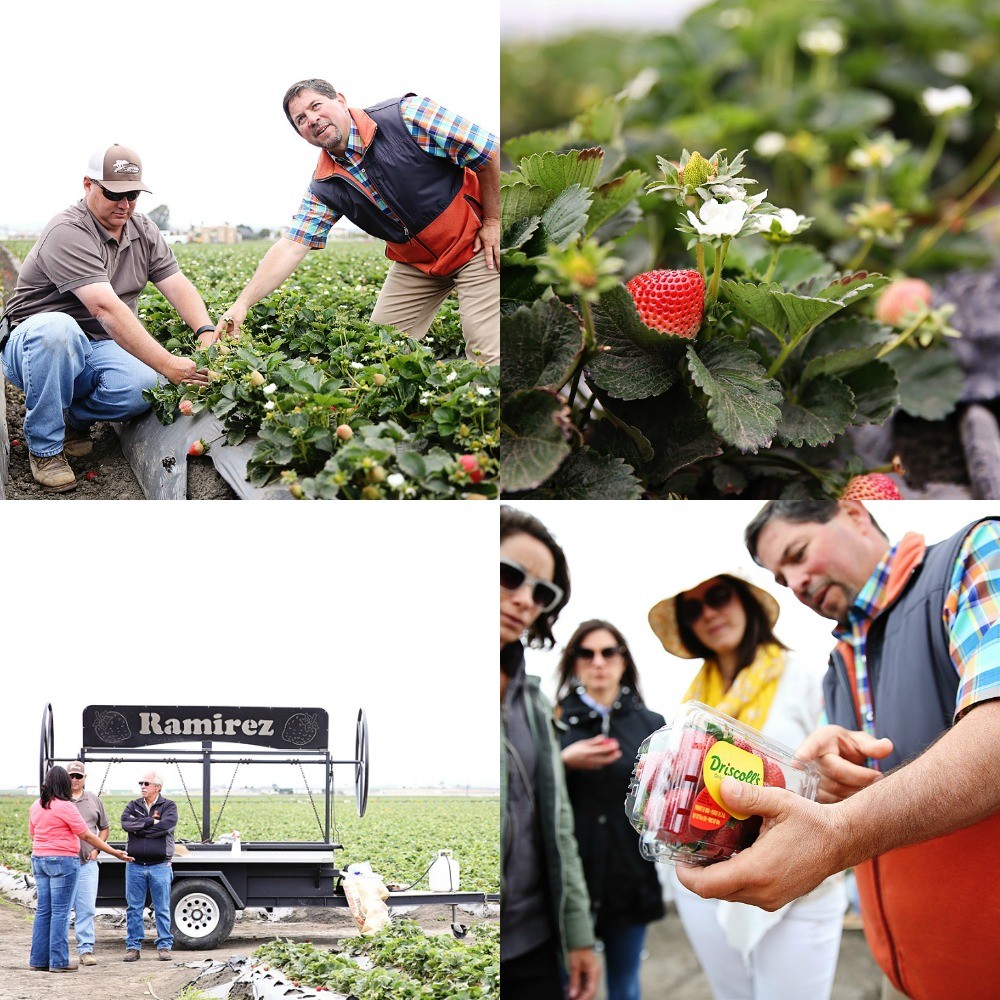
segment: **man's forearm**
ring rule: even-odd
[[[118,301],[98,310],[96,316],[114,340],[126,351],[159,373],[168,376],[178,359],[157,342],[146,330],[138,319],[123,302]]]
[[[157,288],[168,300],[192,331],[208,325],[214,325],[202,298],[193,284],[183,273],[177,272],[168,278],[158,283]]]
[[[480,185],[480,192],[484,216],[484,220],[499,221],[501,212],[500,205],[500,178],[499,155],[496,151],[477,174]]]
[[[236,304],[247,310],[279,287],[292,273],[309,251],[309,246],[282,237],[272,246],[261,260],[253,276],[236,300]]]
[[[979,821],[1000,810],[1000,783],[995,779],[1000,770],[1000,742],[995,738],[1000,729],[1000,700],[993,700],[976,706],[919,757],[847,799],[830,807],[838,811],[838,820],[844,833],[843,848],[848,866],[897,848],[947,834]]]

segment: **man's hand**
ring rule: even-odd
[[[841,830],[837,823],[838,806],[818,804],[785,789],[750,785],[725,777],[721,784],[723,803],[733,811],[764,816],[761,833],[751,847],[723,862],[700,868],[683,865],[676,866],[677,878],[686,887],[700,896],[747,903],[773,911],[810,891],[828,876],[848,866],[842,859]]]
[[[236,338],[239,334],[246,317],[247,309],[235,303],[224,311],[218,322],[215,333],[216,339],[223,337]]]
[[[161,372],[172,384],[177,385],[188,383],[196,385],[207,385],[209,381],[208,371],[204,369],[198,369],[193,359],[171,356],[171,360],[165,363]]]
[[[201,348],[208,348],[218,340],[220,336],[218,325],[215,330],[208,330],[198,336],[198,343]]]
[[[474,252],[478,253],[481,249],[486,251],[486,264],[489,269],[499,270],[500,244],[500,220],[485,219],[474,240],[473,245]]]
[[[567,989],[567,1000],[592,1000],[596,995],[601,977],[601,966],[593,948],[581,948],[568,951],[569,965],[569,981]]]
[[[100,852],[96,849],[93,849],[87,857],[87,861],[94,861],[98,856]]]
[[[879,779],[882,774],[866,765],[866,759],[883,759],[892,752],[893,744],[888,738],[877,738],[861,731],[850,731],[838,725],[827,725],[810,734],[797,750],[799,759],[815,762],[822,774],[818,800],[823,803],[840,801]]]
[[[579,770],[594,770],[607,766],[620,758],[622,754],[617,740],[601,736],[597,736],[586,740],[582,740],[572,743],[561,751],[561,755],[564,766],[568,769]]]

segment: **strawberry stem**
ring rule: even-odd
[[[722,270],[729,245],[731,241],[731,237],[725,237],[722,242],[720,247],[716,248],[714,269],[706,301],[707,306],[713,305],[717,299],[719,286]]]

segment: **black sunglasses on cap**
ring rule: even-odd
[[[728,583],[720,582],[708,588],[701,599],[678,598],[677,616],[679,621],[686,626],[693,626],[702,615],[705,607],[718,610],[726,606],[733,598],[735,594],[734,588]]]
[[[624,651],[623,647],[619,645],[615,645],[597,650],[581,647],[577,648],[575,652],[575,656],[586,661],[593,661],[599,652],[604,660],[608,660],[616,656],[621,655]]]
[[[530,576],[521,565],[501,557],[500,562],[500,584],[505,590],[516,591],[526,584],[531,587],[533,604],[543,612],[551,610],[563,599],[563,590],[556,584]]]
[[[113,202],[117,202],[124,199],[130,202],[135,202],[142,191],[136,190],[117,193],[110,191],[98,182],[93,181],[100,189],[106,199]]]

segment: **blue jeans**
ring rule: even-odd
[[[75,912],[74,927],[78,954],[93,953],[95,944],[95,933],[94,926],[99,870],[98,862],[94,860],[80,863],[79,876],[71,905]]]
[[[37,907],[33,925],[29,965],[42,968],[66,968],[69,964],[69,935],[70,907],[79,872],[79,857],[75,856],[32,856],[32,866],[37,892]]]
[[[171,933],[170,890],[172,879],[172,865],[165,863],[146,866],[129,862],[126,867],[126,898],[127,904],[126,927],[126,950],[141,950],[144,939],[143,910],[148,892],[152,900],[157,934],[156,941],[157,950],[172,949],[173,937]]]
[[[91,341],[73,318],[65,313],[38,313],[21,322],[13,332],[2,353],[2,374],[25,394],[24,435],[31,453],[38,457],[48,457],[62,452],[67,421],[77,428],[87,427],[95,421],[124,420],[146,411],[149,407],[141,395],[144,389],[153,387],[157,381],[157,373],[111,340]]]
[[[640,1000],[639,972],[641,955],[647,927],[644,923],[607,931],[602,935],[606,969],[608,1000]]]

